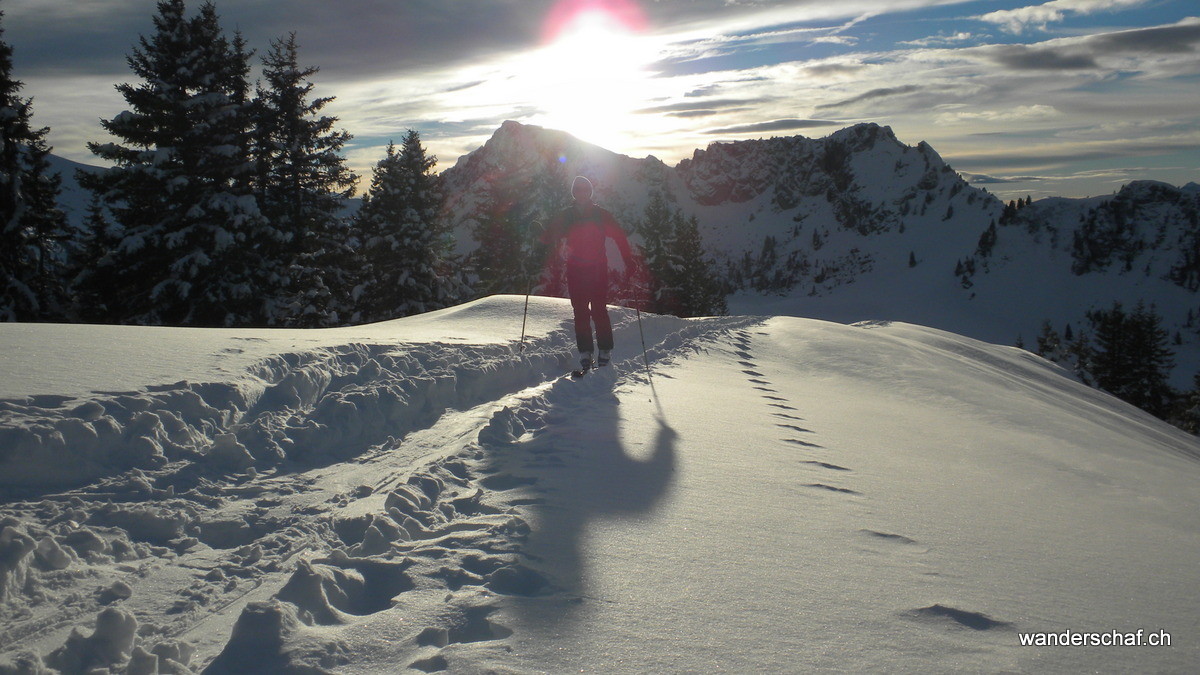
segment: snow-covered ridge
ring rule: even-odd
[[[746,216],[763,206],[748,203],[763,195],[774,212],[790,212],[811,199],[833,203],[844,226],[865,232],[879,229],[880,223],[863,223],[863,218],[886,219],[879,211],[891,211],[927,192],[969,189],[965,182],[946,165],[932,148],[923,142],[912,148],[899,142],[890,128],[864,122],[818,140],[800,136],[712,144],[671,169],[655,158],[634,159],[579,141],[565,133],[510,121],[504,123],[484,146],[465,156],[443,174],[449,201],[447,218],[459,234],[470,238],[468,223],[481,218],[491,207],[530,199],[532,194],[549,188],[559,190],[574,175],[588,175],[597,186],[597,199],[632,226],[640,216],[650,191],[660,191],[687,211],[706,221],[706,207],[747,204]],[[758,241],[713,241],[717,251],[732,256]],[[984,191],[968,190],[983,201]],[[470,241],[460,243],[464,251],[472,248]]]
[[[169,350],[197,384],[163,385],[126,350],[124,394],[52,394],[33,386],[0,414],[0,425],[23,434],[32,417],[87,424],[99,406],[120,425],[115,400],[156,420],[185,419],[195,447],[176,449],[166,463],[124,470],[112,454],[100,477],[72,488],[10,490],[0,512],[0,669],[127,672],[482,672],[734,670],[946,670],[1184,669],[1198,654],[1187,638],[1200,624],[1187,589],[1200,583],[1193,561],[1200,551],[1195,522],[1200,449],[1195,439],[1076,381],[1030,353],[908,324],[873,322],[852,326],[796,318],[730,317],[684,320],[613,309],[617,339],[614,366],[576,380],[565,376],[570,308],[564,300],[533,299],[524,351],[518,344],[523,298],[499,297],[370,328],[329,331],[249,331],[188,333],[197,350]],[[1177,642],[1168,649],[1040,649],[1019,647],[1018,633],[1069,629],[1168,631]],[[72,327],[58,326],[17,347],[55,383],[74,367]],[[131,446],[158,440],[145,425],[125,429]],[[169,342],[172,334],[144,327],[124,336]]]

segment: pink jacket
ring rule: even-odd
[[[560,240],[566,239],[568,266],[585,265],[590,266],[607,265],[607,260],[605,239],[613,239],[627,267],[632,269],[634,258],[627,237],[610,212],[594,203],[582,204],[577,202],[558,214],[543,233],[542,242],[555,248]]]

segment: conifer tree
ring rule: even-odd
[[[483,294],[502,293],[525,293],[531,289],[531,284],[542,282],[539,293],[552,294],[547,283],[540,278],[541,266],[548,258],[547,242],[541,240],[545,225],[567,206],[570,194],[562,188],[566,180],[562,165],[556,162],[552,166],[544,168],[529,178],[518,172],[501,172],[489,181],[490,203],[471,230],[479,246],[470,256],[470,265],[477,277],[477,291]]]
[[[534,288],[534,292],[554,297],[566,297],[567,289],[565,259],[550,250],[551,243],[542,240],[543,227],[551,222],[554,217],[570,205],[572,201],[570,188],[573,178],[566,175],[565,165],[555,162],[534,175],[532,182],[527,188],[529,213],[527,217],[532,225],[529,235],[528,261],[535,273],[540,273]]]
[[[332,97],[310,98],[315,85],[309,80],[319,69],[300,66],[295,33],[274,42],[263,60],[265,84],[258,85],[256,110],[255,181],[264,212],[278,234],[275,245],[266,251],[265,264],[271,271],[276,305],[272,309],[271,322],[302,326],[333,326],[347,321],[352,311],[351,291],[356,267],[353,237],[349,225],[339,214],[346,200],[353,195],[356,178],[346,166],[341,151],[352,136],[334,128],[337,118],[320,114]]]
[[[161,0],[154,20],[155,34],[141,38],[127,61],[141,82],[116,87],[132,108],[101,124],[122,143],[89,143],[91,151],[114,167],[96,174],[79,174],[80,181],[100,198],[119,229],[120,243],[100,260],[90,281],[103,296],[112,299],[110,320],[143,324],[238,325],[261,322],[264,312],[259,293],[259,250],[265,224],[249,185],[249,129],[254,121],[247,96],[248,55],[240,36],[231,43],[222,33],[214,4],[206,2],[194,18],[186,18],[184,0]]]
[[[1178,398],[1172,411],[1171,420],[1172,424],[1192,434],[1200,434],[1200,372],[1193,376],[1193,388]]]
[[[115,235],[111,224],[105,213],[102,200],[94,193],[89,204],[83,230],[80,234],[76,262],[71,272],[70,286],[75,289],[76,317],[84,321],[99,322],[107,320],[114,312],[108,305],[112,302],[119,302],[119,298],[106,297],[102,283],[98,283],[97,277],[109,263],[106,258],[114,252],[120,243],[120,237]]]
[[[408,130],[399,149],[390,144],[386,157],[375,168],[371,191],[357,217],[357,228],[363,241],[363,279],[357,290],[359,312],[363,321],[375,321],[405,316],[442,308],[457,298],[462,289],[444,267],[450,246],[437,227],[442,201],[439,177],[431,171],[437,159],[426,153],[417,130]]]
[[[1041,356],[1051,361],[1057,362],[1061,362],[1065,356],[1063,344],[1063,340],[1057,332],[1053,328],[1049,320],[1045,320],[1036,339],[1037,348],[1036,353]]]
[[[678,210],[672,210],[661,193],[655,192],[650,195],[639,229],[643,242],[643,255],[646,269],[650,311],[686,317],[723,314],[726,310],[725,290],[717,279],[716,265],[706,257],[695,216],[686,217]]]
[[[715,273],[715,266],[705,255],[696,216],[684,217],[677,211],[673,217],[675,246],[679,262],[677,281],[679,303],[677,315],[683,317],[709,316],[725,314],[727,310],[724,290]]]
[[[530,271],[528,263],[528,236],[531,230],[517,208],[511,205],[490,210],[476,225],[473,234],[479,245],[470,258],[478,280],[476,290],[485,295],[502,293],[523,294],[528,290]]]
[[[1090,386],[1095,386],[1095,379],[1092,375],[1092,363],[1094,356],[1094,352],[1089,335],[1085,327],[1081,327],[1077,336],[1067,341],[1065,348],[1065,353],[1068,360],[1072,364],[1072,372],[1084,383]]]
[[[679,279],[680,261],[675,245],[675,220],[663,194],[657,190],[651,194],[638,229],[643,242],[643,257],[647,274],[648,310],[657,313],[673,314],[679,311],[680,297]]]
[[[773,235],[766,235],[763,241],[752,278],[752,287],[761,292],[782,290],[776,282],[782,281],[778,275],[773,273],[777,268],[778,261],[777,240]]]
[[[996,224],[994,219],[981,235],[978,244],[975,254],[981,258],[986,258],[991,255],[998,238]]]
[[[1090,369],[1098,387],[1159,417],[1165,417],[1169,410],[1174,394],[1168,383],[1169,373],[1174,364],[1174,356],[1169,347],[1168,333],[1161,325],[1161,320],[1154,309],[1139,303],[1132,313],[1126,313],[1118,301],[1110,309],[1088,312],[1088,318],[1094,330],[1095,346],[1091,358]]]
[[[32,125],[32,100],[19,97],[22,83],[12,78],[12,47],[3,41],[3,27],[0,23],[0,274],[4,275],[0,287],[0,321],[25,321],[63,318],[67,305],[59,267],[62,246],[67,234],[66,217],[57,204],[61,178],[50,171],[47,156],[50,150],[45,141],[49,128],[34,129]]]

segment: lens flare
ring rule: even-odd
[[[637,4],[629,0],[563,0],[552,9],[543,26],[543,46],[536,58],[536,71],[540,92],[536,103],[541,113],[541,122],[550,127],[565,130],[581,138],[619,150],[626,136],[636,130],[634,111],[645,104],[650,78],[645,68],[656,55],[642,35],[646,27],[645,18]]]
[[[596,17],[601,17],[603,21],[618,26],[625,32],[640,33],[646,29],[646,18],[639,5],[631,0],[561,0],[552,7],[543,24],[542,39],[544,44],[556,42],[564,32],[568,32],[581,18],[591,22]]]

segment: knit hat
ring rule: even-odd
[[[590,202],[593,194],[593,188],[591,183],[585,176],[576,176],[572,185],[572,194],[577,202]]]

